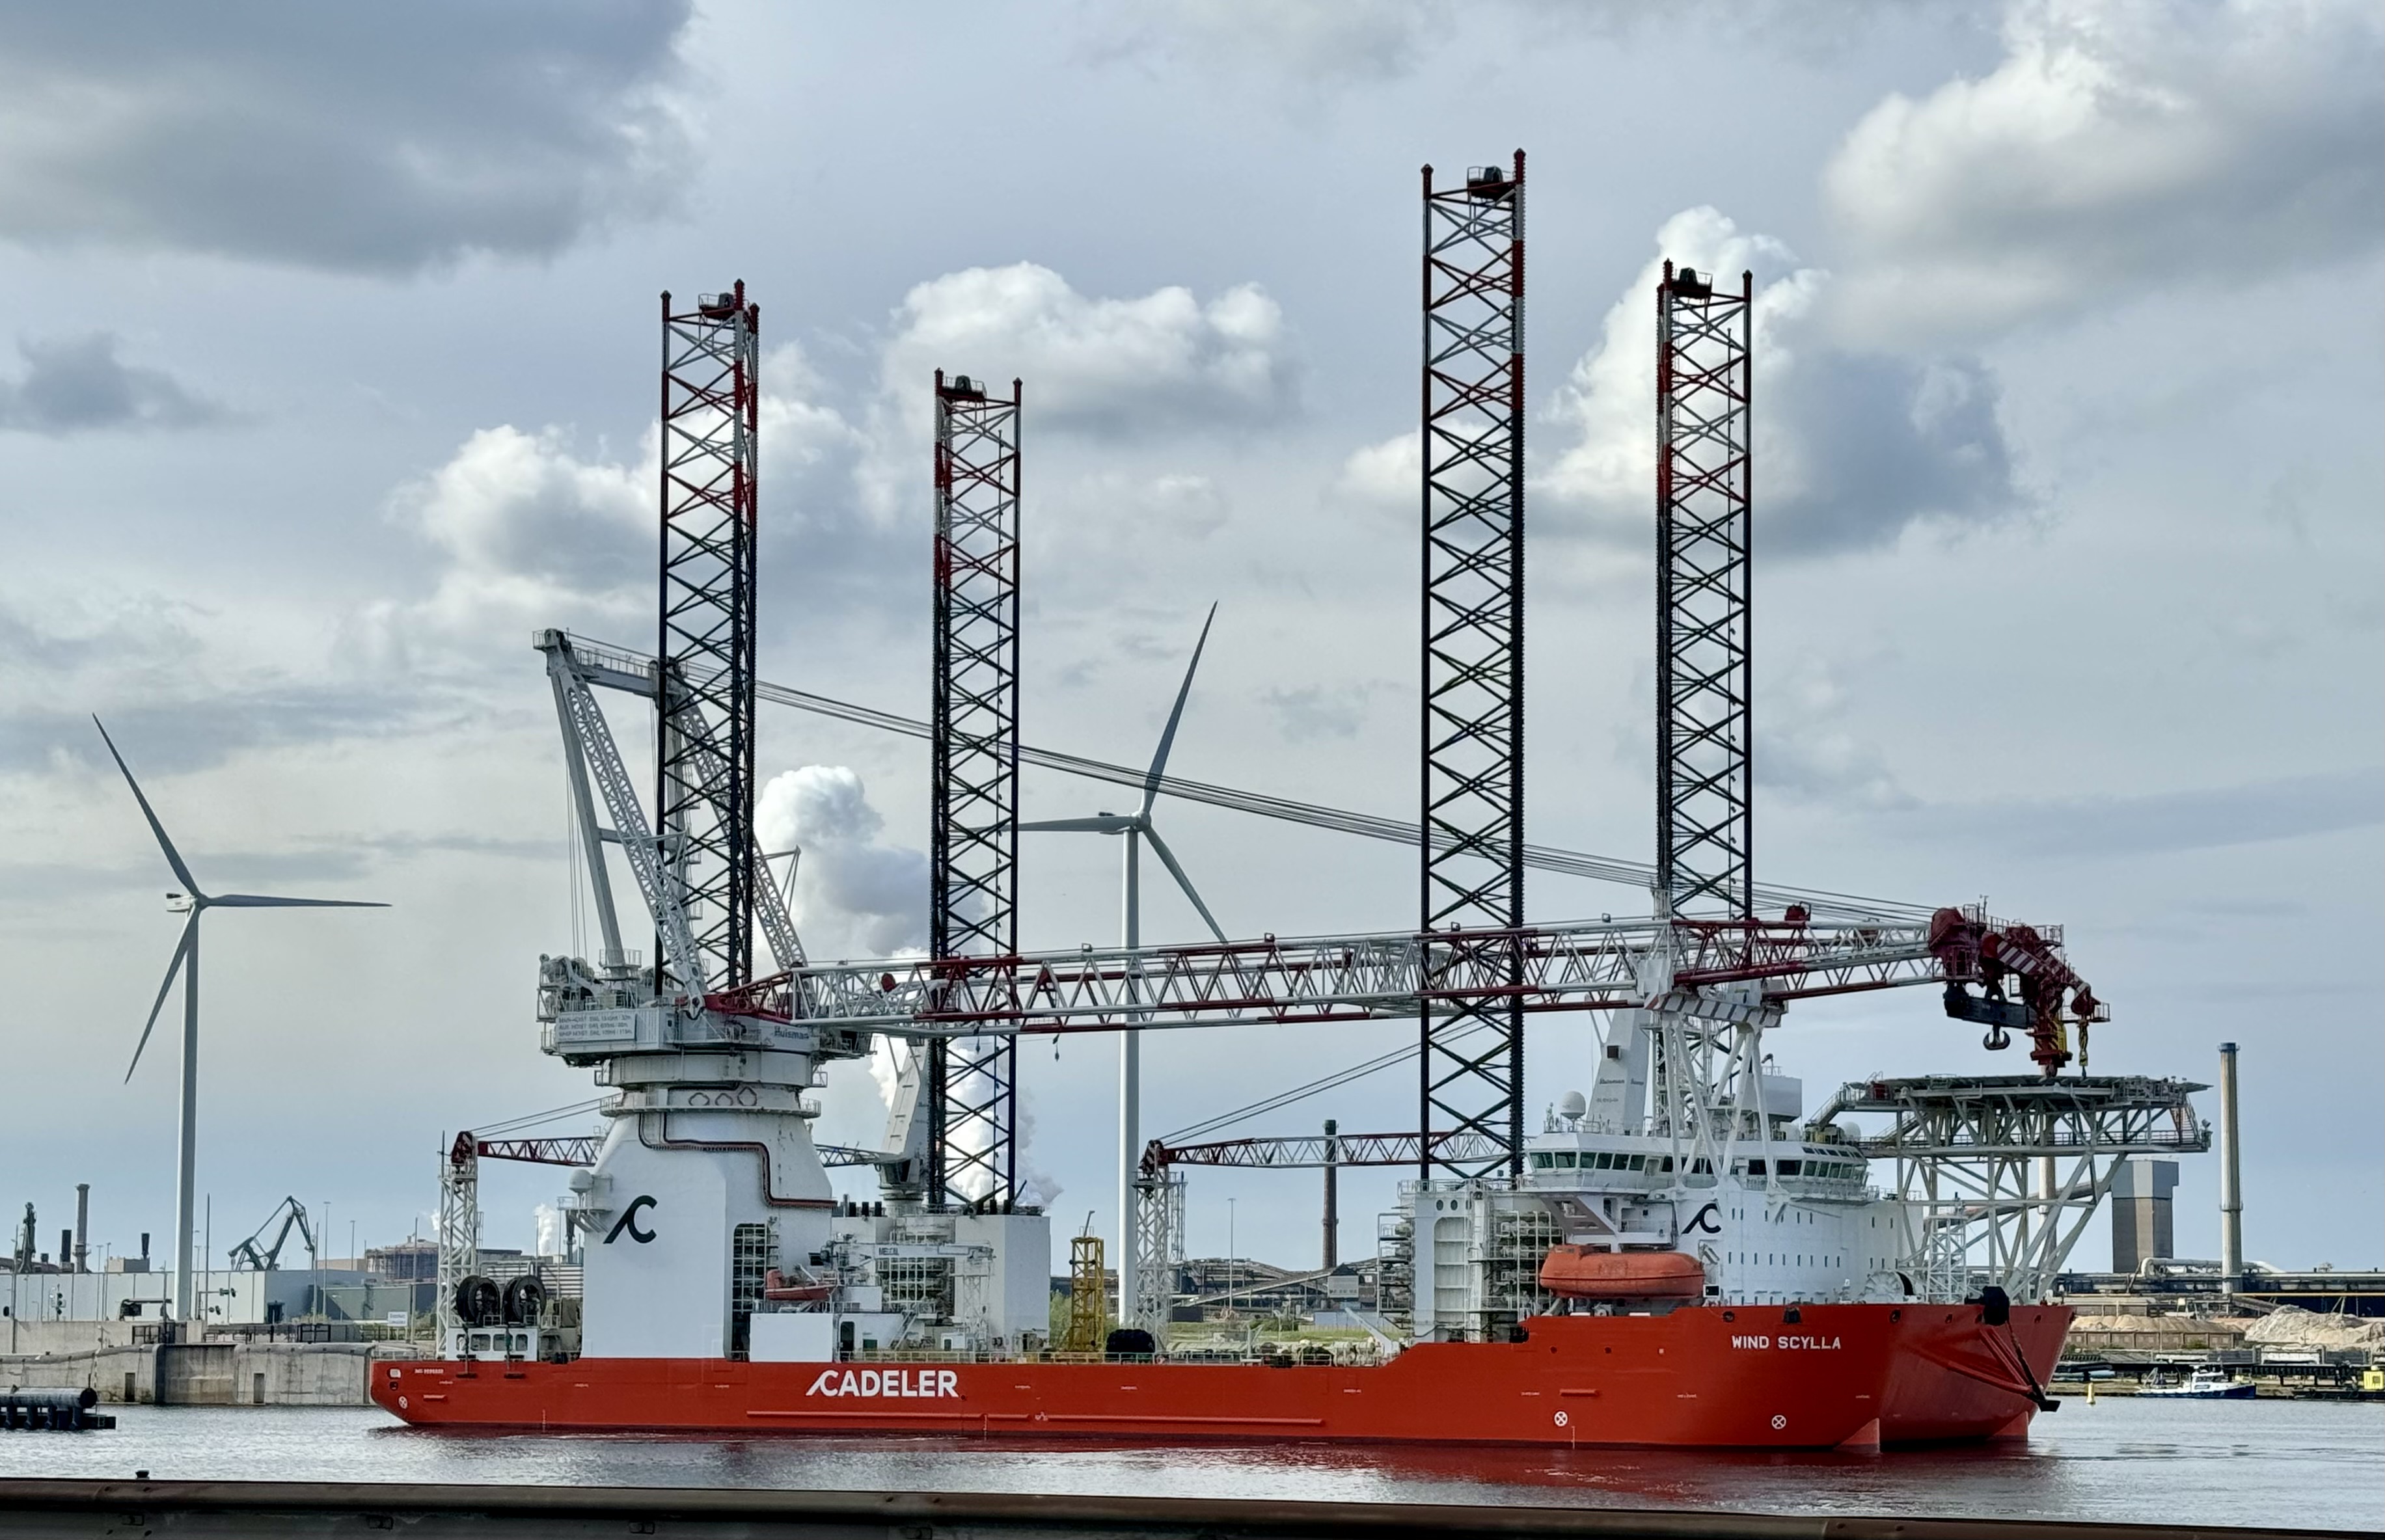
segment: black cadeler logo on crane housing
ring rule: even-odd
[[[657,1237],[655,1231],[641,1226],[637,1222],[640,1211],[656,1208],[658,1202],[653,1196],[642,1194],[630,1201],[619,1218],[607,1233],[604,1244],[610,1245],[625,1232],[639,1245],[650,1244]]]

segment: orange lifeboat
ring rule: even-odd
[[[795,1277],[786,1277],[779,1269],[770,1269],[766,1275],[763,1298],[767,1300],[780,1302],[818,1302],[827,1300],[832,1292],[832,1285],[799,1272]]]
[[[1562,1244],[1548,1251],[1539,1273],[1541,1288],[1565,1298],[1591,1300],[1694,1300],[1702,1298],[1705,1281],[1704,1270],[1696,1258],[1678,1251],[1606,1251]]]

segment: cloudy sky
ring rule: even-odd
[[[1028,381],[1026,733],[1033,743],[1122,761],[1146,757],[1206,606],[1220,609],[1175,760],[1185,775],[1392,814],[1413,808],[1417,171],[1530,154],[1530,835],[1642,860],[1651,853],[1651,274],[1661,259],[1754,273],[1759,289],[1758,656],[1763,876],[2065,924],[2076,964],[2115,1007],[2092,1067],[2210,1077],[2219,1040],[2245,1045],[2249,1252],[2281,1264],[2380,1264],[2380,239],[2385,222],[2385,25],[2358,0],[1671,6],[1362,0],[899,7],[606,3],[57,7],[0,4],[0,938],[10,984],[0,1207],[35,1201],[50,1241],[87,1180],[98,1238],[120,1251],[171,1225],[173,1044],[123,1073],[173,938],[166,871],[88,721],[103,714],[206,885],[391,900],[387,913],[219,914],[208,924],[202,1167],[219,1253],[287,1193],[331,1205],[333,1251],[426,1225],[442,1134],[584,1099],[587,1081],[534,1051],[535,958],[590,945],[566,855],[561,764],[532,627],[651,638],[656,296],[747,282],[765,317],[763,672],[785,684],[925,715],[928,652],[926,391],[934,367]],[[919,744],[765,707],[766,824],[808,849],[797,915],[817,954],[869,954],[921,939],[925,756]],[[1230,933],[1343,931],[1412,924],[1413,861],[1396,850],[1163,803],[1161,823]],[[1171,1035],[1152,1045],[1147,1130],[1165,1133],[1381,1049],[1392,1027]],[[1917,991],[1798,1009],[1773,1046],[1815,1100],[1860,1074],[2012,1070]],[[1080,1037],[1022,1050],[1032,1167],[1068,1223],[1111,1222],[1111,1045]],[[1316,1244],[1309,1178],[1194,1174],[1191,1237],[1282,1261]],[[1116,845],[1047,835],[1025,857],[1030,945],[1116,936]],[[1242,1130],[1405,1126],[1414,1089],[1394,1073]],[[1533,1112],[1586,1077],[1580,1023],[1533,1028]],[[1645,895],[1555,876],[1531,887],[1536,918],[1642,911]],[[489,1183],[489,1242],[527,1244],[544,1177],[508,1171]],[[837,1071],[822,1135],[868,1140],[883,1116],[868,1074]],[[2214,1254],[2216,1169],[2194,1160],[2180,1188],[2179,1248]],[[1030,817],[1117,807],[1120,793],[1045,776],[1027,783]],[[1344,1251],[1365,1251],[1389,1175],[1345,1196]],[[1190,908],[1153,888],[1149,928],[1190,938]]]

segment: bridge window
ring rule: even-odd
[[[1535,1170],[1548,1170],[1553,1166],[1554,1161],[1553,1156],[1547,1152],[1533,1152],[1532,1157],[1532,1164]]]
[[[1561,1169],[1576,1169],[1578,1161],[1577,1155],[1575,1151],[1561,1151],[1555,1157],[1557,1166]]]

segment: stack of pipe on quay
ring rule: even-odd
[[[114,1416],[95,1411],[99,1397],[92,1388],[11,1388],[0,1389],[0,1431],[81,1431],[111,1429],[116,1425]]]

